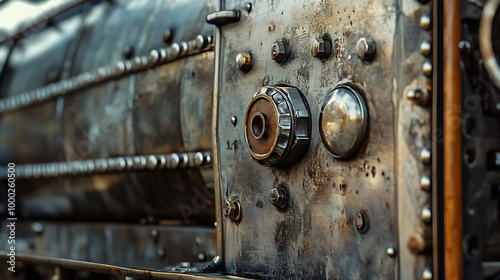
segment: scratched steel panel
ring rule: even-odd
[[[250,13],[245,10],[247,1],[225,1],[224,10],[241,10],[241,20],[221,28],[220,84],[217,128],[222,199],[227,200],[237,195],[241,203],[242,218],[238,224],[224,217],[223,229],[226,272],[234,275],[284,279],[396,279],[421,278],[421,266],[412,267],[413,262],[400,268],[406,272],[399,274],[398,259],[387,256],[386,249],[393,246],[399,256],[397,183],[404,176],[398,176],[400,155],[400,137],[409,142],[413,141],[406,129],[412,124],[406,121],[420,117],[418,110],[409,117],[405,117],[409,105],[402,105],[408,81],[421,74],[417,70],[420,58],[406,60],[405,56],[413,46],[405,46],[407,24],[412,32],[418,29],[419,5],[413,1],[371,1],[362,3],[351,1],[261,1],[254,3]],[[268,168],[253,162],[245,144],[244,133],[244,113],[252,95],[264,85],[273,85],[281,83],[289,84],[298,88],[304,93],[311,109],[312,121],[312,134],[309,150],[300,162],[290,167]],[[369,116],[369,127],[365,143],[360,152],[346,160],[335,160],[321,143],[318,128],[319,113],[326,95],[338,85],[347,82],[354,84],[363,90]],[[373,37],[377,42],[378,52],[374,61],[368,65],[356,56],[356,43],[360,37]],[[312,39],[326,34],[330,35],[334,43],[332,55],[328,60],[322,61],[311,56]],[[276,186],[284,186],[290,194],[289,207],[280,211],[269,202],[269,191]],[[271,60],[271,45],[278,40],[287,41],[291,47],[290,60],[282,65]],[[235,61],[236,54],[246,51],[252,55],[253,67],[247,74],[238,70]],[[365,211],[370,228],[366,234],[357,233],[354,221],[358,210]],[[407,73],[398,65],[414,64]],[[409,216],[410,223],[421,223],[416,216]],[[233,115],[238,119],[236,127],[230,123]],[[421,126],[430,126],[427,114]],[[415,207],[405,200],[402,207]],[[398,121],[402,116],[405,120],[401,127]],[[417,150],[412,143],[412,157]],[[418,184],[411,187],[418,189]]]

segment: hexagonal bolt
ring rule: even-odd
[[[364,38],[364,37],[359,39],[356,45],[356,52],[359,58],[360,58],[365,61],[372,61],[375,57],[377,50],[376,42],[374,39],[370,38]]]
[[[271,52],[271,58],[275,61],[279,63],[282,63],[286,61],[288,57],[288,47],[284,42],[278,41],[272,45]]]
[[[315,38],[312,45],[311,50],[311,55],[318,58],[322,59],[326,59],[327,58],[331,55],[332,49],[332,44],[330,39],[326,38]]]
[[[252,59],[250,53],[246,52],[241,52],[243,53],[239,53],[236,57],[236,64],[237,64],[239,69],[245,72],[248,72],[252,67]]]
[[[236,201],[227,201],[225,202],[225,206],[224,215],[228,218],[229,218],[234,221],[238,221],[240,218],[241,210],[240,203]]]
[[[287,203],[287,194],[285,189],[283,188],[273,188],[270,193],[270,200],[273,205],[279,208],[283,208],[286,207]]]

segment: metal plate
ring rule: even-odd
[[[415,1],[387,1],[366,2],[364,8],[350,1],[262,1],[252,4],[251,12],[244,11],[245,1],[224,1],[222,8],[226,10],[242,10],[241,20],[221,28],[220,72],[217,121],[219,166],[222,201],[238,197],[241,204],[241,220],[237,223],[224,219],[223,229],[226,272],[230,274],[265,278],[298,279],[420,279],[425,265],[430,265],[430,255],[412,255],[407,248],[407,237],[416,232],[423,232],[427,229],[417,214],[430,196],[421,191],[418,182],[418,175],[405,179],[406,172],[417,174],[424,168],[418,161],[419,149],[429,143],[430,135],[429,111],[424,108],[417,108],[405,99],[405,93],[412,85],[428,83],[427,78],[421,76],[421,65],[425,59],[418,51],[419,32],[418,19],[423,7]],[[284,83],[297,87],[304,93],[311,109],[313,127],[310,149],[301,162],[288,168],[267,168],[254,163],[244,146],[244,129],[242,124],[231,125],[232,116],[243,119],[243,113],[253,93],[263,85],[274,85]],[[347,82],[355,84],[364,94],[370,119],[366,143],[357,154],[348,160],[335,160],[321,143],[317,125],[321,106],[326,96],[338,85]],[[368,64],[356,56],[356,43],[362,36],[376,39],[378,51],[374,60]],[[333,51],[329,59],[321,60],[311,56],[313,39],[327,34],[332,37]],[[269,192],[274,187],[284,187],[291,197],[286,210],[279,210],[269,202]],[[281,65],[271,59],[271,46],[279,39],[290,46],[290,59]],[[240,72],[234,62],[237,54],[244,51],[252,54],[253,66],[249,73]],[[363,234],[356,230],[355,217],[361,209],[370,225],[369,231]],[[386,252],[389,247],[395,248],[397,258],[389,257]],[[406,215],[397,216],[405,208],[409,209]],[[409,220],[402,227],[397,224],[405,219]],[[398,194],[396,188],[410,191]],[[418,120],[419,126],[411,127]],[[399,158],[403,150],[405,158]]]

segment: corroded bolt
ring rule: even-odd
[[[238,221],[240,218],[241,209],[240,207],[240,203],[236,201],[226,201],[225,206],[225,210],[224,215],[234,221]]]
[[[312,45],[311,51],[311,55],[322,59],[328,58],[330,56],[332,49],[332,45],[330,40],[328,39],[319,38],[315,38]]]
[[[250,53],[246,52],[241,52],[243,53],[239,53],[236,57],[236,62],[238,66],[239,69],[245,72],[249,71],[252,67],[252,59]]]
[[[284,208],[287,204],[287,197],[285,189],[281,188],[273,188],[270,193],[270,200],[273,205],[279,208]]]
[[[286,44],[280,41],[276,41],[272,46],[271,51],[271,56],[273,60],[279,63],[282,63],[286,61],[287,57],[287,48]]]
[[[356,45],[356,50],[358,57],[365,61],[372,61],[375,57],[377,49],[375,40],[371,38],[366,38],[362,37],[364,38],[359,39]]]

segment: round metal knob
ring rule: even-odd
[[[327,95],[322,107],[319,121],[320,133],[323,143],[330,152],[337,158],[346,158],[354,154],[362,145],[364,141],[368,125],[368,115],[365,103],[361,95],[353,88],[347,85],[343,85],[336,88]]]
[[[246,143],[252,158],[260,164],[266,166],[289,165],[295,163],[304,155],[307,150],[309,145],[311,126],[309,108],[306,100],[302,93],[296,88],[287,86],[267,86],[255,93],[247,108],[245,118],[245,137]]]

